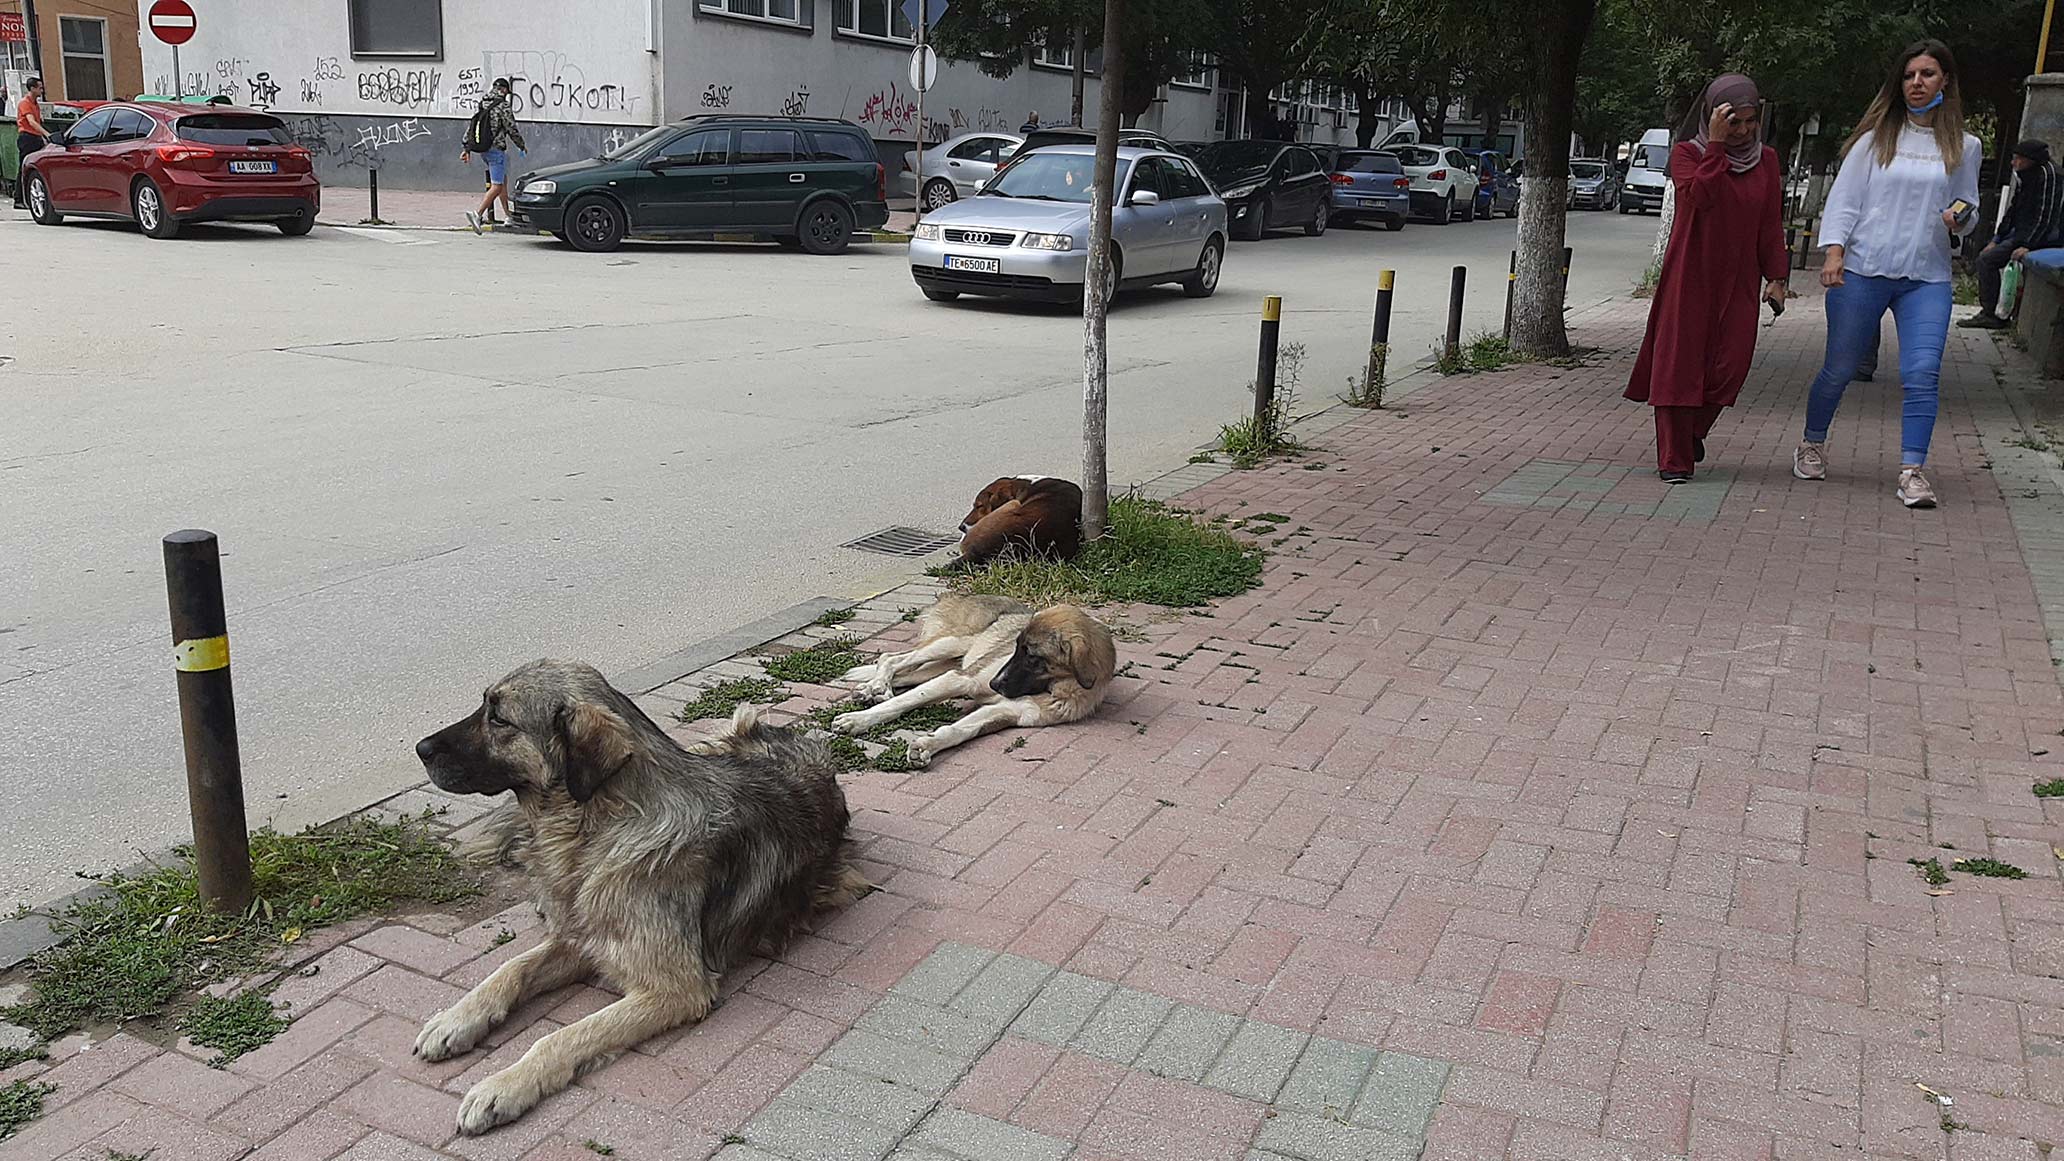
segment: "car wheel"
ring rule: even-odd
[[[1406,222],[1405,216],[1401,215],[1397,215],[1385,220],[1384,225],[1386,230],[1393,232],[1401,231],[1405,228]]]
[[[804,250],[814,255],[831,255],[843,252],[849,244],[854,226],[852,215],[842,203],[826,198],[813,203],[805,208],[800,225],[799,237]]]
[[[949,290],[929,288],[920,288],[922,293],[928,300],[936,302],[951,302],[957,300],[960,296],[960,292]]]
[[[1185,295],[1192,298],[1206,298],[1214,293],[1222,269],[1223,243],[1215,237],[1205,243],[1196,268],[1181,284]]]
[[[1454,218],[1454,204],[1451,196],[1444,196],[1439,209],[1436,214],[1434,220],[1436,224],[1444,226],[1450,224]]]
[[[181,224],[167,212],[161,190],[150,178],[138,180],[132,190],[132,211],[134,219],[144,234],[155,239],[168,239],[177,236]]]
[[[566,227],[562,234],[566,241],[576,249],[585,252],[610,252],[620,247],[626,235],[626,225],[622,212],[608,199],[601,197],[589,197],[576,201],[566,212]]]
[[[1520,216],[1520,202],[1516,197],[1510,205],[1506,213],[1507,218],[1516,219]]]
[[[1304,230],[1308,236],[1322,236],[1326,231],[1330,218],[1330,205],[1325,201],[1320,201],[1316,207],[1312,219],[1305,225]]]
[[[295,237],[309,235],[316,221],[313,213],[304,211],[294,217],[280,219],[275,223],[282,234]]]
[[[26,192],[26,201],[34,222],[44,225],[60,224],[63,220],[63,215],[57,211],[51,198],[47,183],[41,173],[33,173],[29,176]]]
[[[927,210],[935,210],[957,201],[957,194],[952,183],[944,179],[934,179],[926,183],[924,190],[924,205]]]
[[[1476,198],[1472,195],[1465,198],[1458,216],[1460,221],[1466,223],[1473,222],[1476,217]]]

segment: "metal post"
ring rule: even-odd
[[[1563,250],[1563,260],[1561,273],[1563,290],[1566,299],[1567,293],[1568,280],[1573,256],[1573,247],[1565,246]]]
[[[1255,425],[1261,434],[1272,437],[1274,433],[1273,420],[1281,308],[1281,296],[1271,295],[1264,298],[1255,386]]]
[[[926,143],[924,109],[927,85],[918,88],[916,106],[916,161],[913,212],[913,221],[921,221],[924,211],[924,170]],[[917,62],[914,69],[920,79],[924,78],[922,56],[927,37],[926,18],[926,0],[918,0],[918,26],[915,31]]]
[[[178,44],[172,44],[170,49],[175,82],[175,99],[183,98],[183,76],[180,71],[179,48]]]
[[[1503,335],[1506,341],[1510,342],[1515,302],[1516,278],[1516,249],[1509,253],[1507,292],[1505,301]]]
[[[378,225],[383,224],[378,213],[378,168],[376,164],[368,170],[369,182],[369,217],[363,220],[362,224]]]
[[[1450,302],[1444,350],[1446,359],[1455,359],[1459,354],[1463,308],[1467,270],[1466,266],[1458,265],[1452,269]]]
[[[2039,38],[2037,59],[2035,63],[2034,72],[2038,74],[2043,73],[2049,56],[2049,48],[2056,0],[2047,0]]]
[[[243,912],[252,900],[251,870],[231,682],[218,543],[213,532],[189,529],[168,534],[163,540],[174,654],[200,897],[211,910],[228,913]]]
[[[1395,271],[1390,269],[1379,271],[1379,281],[1376,295],[1371,344],[1367,368],[1367,391],[1380,401],[1378,389],[1386,373],[1390,326],[1393,300]]]

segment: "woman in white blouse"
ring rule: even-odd
[[[1827,345],[1824,365],[1811,387],[1804,437],[1794,452],[1794,476],[1812,481],[1826,478],[1826,435],[1844,391],[1864,357],[1874,348],[1885,311],[1892,311],[1897,332],[1903,395],[1902,462],[1895,494],[1908,507],[1933,507],[1937,498],[1923,470],[1937,413],[1939,371],[1951,313],[1951,235],[1968,235],[1975,226],[1981,143],[1964,131],[1955,60],[1946,45],[1930,40],[1906,47],[1851,138],[1824,211],[1819,241],[1827,250],[1820,282],[1826,287]],[[1959,199],[1972,208],[1960,218],[1949,209]]]

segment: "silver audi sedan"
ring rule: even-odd
[[[913,278],[928,299],[947,302],[963,294],[1069,301],[1079,300],[1084,290],[1095,149],[1087,146],[1058,146],[1020,154],[971,197],[929,212],[915,228],[909,250]],[[1128,146],[1118,151],[1117,186],[1120,192],[1113,215],[1114,289],[1178,282],[1189,297],[1208,297],[1216,290],[1226,249],[1227,208],[1191,160],[1176,153]]]

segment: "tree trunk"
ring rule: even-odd
[[[1429,144],[1439,145],[1444,143],[1446,115],[1451,101],[1451,93],[1448,85],[1443,85],[1435,90],[1430,109],[1430,123],[1422,125],[1422,140]]]
[[[1522,198],[1512,337],[1516,350],[1533,357],[1561,357],[1570,351],[1564,318],[1565,294],[1563,259],[1567,219],[1566,198],[1560,195],[1568,179],[1568,145],[1574,116],[1578,66],[1595,11],[1597,0],[1553,0],[1541,21],[1533,91],[1527,106],[1528,169],[1525,180],[1534,194]]]
[[[1486,100],[1483,104],[1484,139],[1481,148],[1495,150],[1500,148],[1496,140],[1502,128],[1503,100]]]
[[[1071,77],[1072,81],[1070,125],[1079,126],[1083,124],[1085,94],[1086,29],[1079,21],[1073,30]]]
[[[1366,81],[1355,81],[1350,88],[1357,108],[1356,140],[1359,148],[1367,149],[1372,147],[1378,126],[1375,108],[1376,101]]]
[[[1106,435],[1108,387],[1107,368],[1107,272],[1112,261],[1111,228],[1124,60],[1122,41],[1123,0],[1105,0],[1104,56],[1092,193],[1092,215],[1083,300],[1085,331],[1082,534],[1086,541],[1102,537],[1107,529],[1109,496]]]

